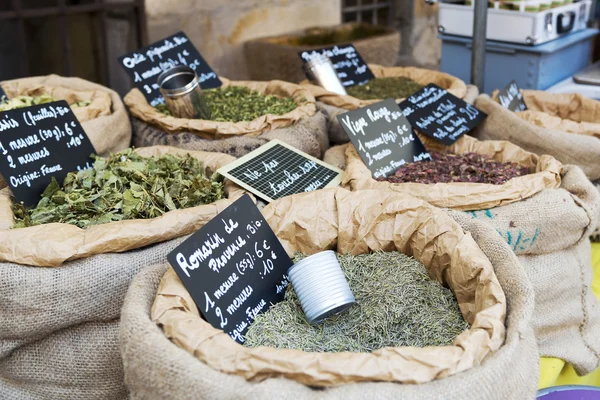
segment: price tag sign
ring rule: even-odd
[[[40,105],[0,112],[0,172],[17,200],[28,206],[37,204],[41,195],[54,176],[61,184],[68,172],[90,168],[93,161],[89,156],[96,152],[92,144],[66,101],[58,101]]]
[[[500,103],[503,107],[515,112],[523,111],[527,110],[527,107],[522,96],[522,94],[518,86],[514,80],[505,87],[498,93],[498,99]]]
[[[203,58],[189,39],[182,31],[143,48],[119,58],[119,62],[126,70],[135,86],[142,92],[151,106],[155,106],[164,102],[157,83],[158,76],[164,71],[179,65],[185,65],[196,71],[202,89],[219,88],[222,84],[217,75]]]
[[[406,164],[432,158],[421,141],[414,133],[410,124],[396,103],[394,99],[387,99],[383,101],[338,115],[337,118],[346,133],[357,150],[363,161],[369,168],[374,178],[382,178],[394,173],[399,168]]]
[[[426,135],[441,142],[447,146],[451,145],[463,135],[469,132],[482,122],[488,115],[436,85],[429,84],[399,104],[403,113],[414,128]]]
[[[315,55],[325,55],[330,59],[339,78],[345,87],[358,85],[362,85],[375,78],[368,66],[353,45],[347,44],[300,52],[298,54],[304,63],[309,62]]]
[[[282,301],[288,284],[287,272],[292,263],[285,250],[272,230],[248,195],[246,194],[214,218],[167,256],[168,260],[194,300],[199,310],[209,323],[218,329],[222,329],[239,343],[244,343],[244,335],[257,315],[268,310],[272,304]]]
[[[273,140],[216,171],[269,203],[279,198],[298,193],[308,192],[327,187],[337,186],[341,182],[343,171],[325,163],[279,140]]]

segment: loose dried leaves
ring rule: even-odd
[[[62,186],[53,178],[36,207],[28,208],[18,202],[13,202],[15,221],[14,228],[18,228],[55,222],[72,224],[82,228],[94,225],[129,219],[142,219],[158,217],[171,210],[187,208],[211,203],[224,197],[223,183],[217,180],[217,176],[207,177],[202,163],[189,155],[179,157],[169,154],[158,157],[143,157],[129,149],[106,158],[96,156],[92,169],[68,173]]]
[[[347,94],[361,100],[369,100],[393,98],[396,99],[408,97],[423,88],[423,86],[411,79],[406,77],[387,77],[383,78],[376,78],[363,85],[358,85],[347,88]]]
[[[21,108],[29,107],[35,105],[44,104],[52,102],[57,101],[48,95],[44,95],[40,96],[33,97],[29,96],[18,96],[8,100],[5,96],[0,99],[0,112],[5,111]],[[73,108],[78,107],[84,107],[89,105],[91,103],[88,101],[82,101],[84,102],[74,103],[69,106]]]
[[[529,169],[514,163],[506,163],[492,160],[485,156],[475,153],[456,154],[448,152],[444,153],[430,152],[432,159],[408,164],[400,168],[392,175],[377,180],[398,183],[414,182],[426,184],[459,182],[480,183],[500,185],[515,177],[522,176],[529,174]]]
[[[419,347],[448,345],[468,327],[459,309],[458,303],[452,291],[431,278],[423,264],[399,252],[378,252],[370,254],[356,256],[348,255],[337,255],[357,303],[346,311],[312,327],[307,321],[292,286],[288,287],[284,300],[258,316],[247,332],[245,345],[251,347],[265,346],[279,348],[296,349],[312,352],[369,352],[385,347],[414,346]],[[306,256],[296,254],[295,263]]]

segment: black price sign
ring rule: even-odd
[[[515,81],[513,80],[504,88],[498,93],[498,99],[500,103],[503,107],[515,112],[523,111],[527,110],[527,108],[519,88]]]
[[[402,111],[414,128],[426,135],[441,142],[447,146],[452,144],[462,136],[478,126],[487,116],[486,114],[434,84],[429,84],[399,104]]]
[[[27,205],[37,204],[41,195],[54,176],[61,184],[68,172],[90,168],[93,161],[89,156],[96,152],[92,144],[66,101],[58,101],[14,110],[0,112],[0,172],[12,191],[16,199]]]
[[[235,182],[242,187],[255,194],[266,201],[271,202],[279,198],[298,193],[312,191],[326,187],[337,186],[340,182],[344,172],[294,148],[286,143],[279,140],[273,140],[224,167],[220,168],[217,172]]]
[[[344,87],[362,85],[375,78],[372,72],[353,45],[349,44],[347,45],[338,45],[330,47],[300,52],[298,54],[304,63],[309,62],[315,55],[325,55],[330,59]]]
[[[418,137],[414,133],[410,124],[396,103],[394,99],[387,99],[383,101],[338,115],[337,118],[361,157],[372,173],[374,178],[386,177],[406,164],[432,158]]]
[[[244,195],[200,229],[168,255],[168,260],[194,300],[199,310],[209,323],[218,329],[222,329],[239,343],[243,343],[245,333],[258,314],[267,311],[271,305],[283,299],[288,283],[287,272],[292,263],[285,250],[272,230],[248,195]]]
[[[153,107],[164,102],[157,83],[158,76],[164,71],[179,65],[185,65],[195,70],[202,88],[207,89],[219,87],[223,84],[216,74],[200,54],[189,39],[182,31],[118,59],[130,76],[134,84],[145,96],[147,100]]]

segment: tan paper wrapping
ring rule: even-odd
[[[313,115],[317,112],[314,96],[303,86],[276,80],[267,82],[251,81],[233,81],[220,77],[224,87],[233,86],[243,86],[264,94],[276,95],[282,97],[292,97],[299,106],[292,111],[282,115],[267,114],[251,121],[231,122],[222,122],[194,119],[176,118],[162,114],[149,104],[139,90],[133,89],[125,96],[124,101],[132,115],[144,121],[159,127],[167,133],[190,132],[207,139],[216,139],[240,135],[257,136],[263,132],[292,125],[303,117]]]
[[[437,71],[412,67],[386,67],[369,63],[369,67],[376,78],[391,77],[406,77],[411,79],[422,85],[426,85],[432,83],[437,85],[459,98],[463,98],[467,93],[467,86],[462,80],[448,74]],[[351,110],[366,106],[383,100],[384,99],[372,100],[361,100],[349,95],[342,96],[326,90],[320,86],[312,85],[307,81],[303,81],[301,85],[306,86],[317,100],[326,104],[340,108]],[[403,98],[397,98],[397,102],[403,101]]]
[[[439,183],[435,184],[379,182],[372,178],[371,172],[361,159],[353,145],[346,145],[346,173],[342,182],[342,186],[354,191],[358,190],[373,189],[407,193],[424,200],[438,207],[460,210],[477,210],[490,208],[522,200],[532,196],[546,188],[558,188],[561,182],[560,175],[562,164],[552,157],[544,155],[540,156],[525,151],[507,141],[480,141],[472,137],[465,135],[451,146],[447,147],[438,142],[423,135],[418,135],[429,151],[443,152],[447,150],[459,154],[473,152],[484,155],[501,162],[513,162],[530,169],[533,173],[523,176],[514,178],[501,185],[474,183]]]
[[[13,218],[11,194],[8,187],[0,191],[0,260],[31,266],[57,267],[66,261],[87,257],[91,255],[112,252],[121,252],[176,238],[196,231],[246,192],[230,181],[226,180],[225,185],[226,198],[210,204],[168,212],[157,218],[142,220],[127,220],[92,226],[84,230],[71,224],[54,223],[16,229],[10,229],[14,222]],[[183,150],[165,146],[155,146],[137,149],[138,154],[148,157],[170,153],[182,156],[189,154],[201,160],[208,172],[212,173],[236,158],[225,154]]]
[[[352,193],[340,188],[334,188],[283,198],[268,205],[262,212],[290,255],[297,251],[309,254],[329,249],[344,253],[359,254],[377,250],[402,252],[413,256],[427,266],[431,276],[449,286],[455,293],[462,312],[471,327],[456,338],[451,346],[418,348],[411,347],[383,348],[371,353],[310,353],[301,351],[261,347],[247,348],[234,342],[227,334],[214,328],[199,316],[197,307],[171,268],[163,278],[151,311],[152,319],[163,326],[165,334],[174,342],[214,369],[257,381],[276,376],[288,378],[310,386],[332,386],[355,382],[378,381],[410,383],[421,383],[459,373],[474,367],[503,344],[505,333],[504,321],[506,309],[505,295],[498,282],[491,264],[469,234],[465,234],[458,224],[441,211],[413,197],[404,194],[368,191]]]

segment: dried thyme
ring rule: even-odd
[[[500,185],[515,177],[529,174],[528,168],[512,163],[506,163],[492,160],[482,155],[475,153],[454,154],[449,152],[444,153],[430,152],[433,160],[411,163],[401,167],[394,174],[378,180],[396,183],[414,182],[427,184],[459,182],[482,183]]]
[[[29,107],[35,105],[44,104],[49,103],[55,101],[50,95],[45,94],[43,95],[34,97],[28,96],[19,96],[9,99],[3,96],[0,102],[0,112],[5,111],[21,108]],[[90,102],[88,101],[84,101],[76,103],[70,105],[72,108],[89,106]]]
[[[347,94],[362,100],[370,100],[392,98],[406,98],[423,88],[423,86],[411,79],[406,77],[388,77],[384,78],[376,78],[363,85],[357,85],[346,88]]]
[[[265,313],[258,316],[247,332],[245,345],[251,347],[266,346],[278,348],[298,349],[311,352],[368,352],[385,347],[412,346],[420,347],[449,345],[468,325],[460,312],[457,301],[452,291],[429,277],[427,270],[422,264],[412,258],[398,252],[378,253],[357,256],[347,255],[337,255],[357,303],[342,314],[334,316],[313,327],[306,320],[298,299],[291,285],[287,290],[284,301],[276,304]],[[305,256],[296,255],[296,262]]]
[[[106,158],[95,156],[93,168],[68,174],[61,187],[54,178],[44,192],[41,199],[35,208],[30,209],[17,202],[13,202],[13,210],[15,217],[15,228],[56,222],[72,224],[82,228],[98,224],[130,219],[140,219],[157,217],[171,210],[180,209],[211,203],[223,197],[223,184],[206,176],[202,162],[188,155],[180,157],[169,154],[151,158],[143,157],[129,149]]]

